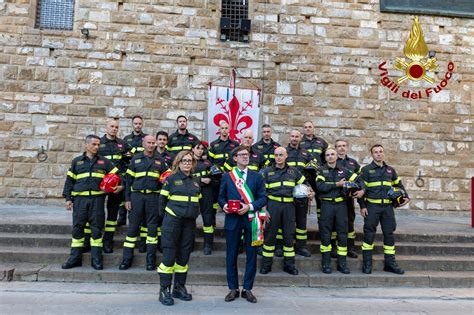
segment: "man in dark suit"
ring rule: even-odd
[[[243,298],[252,303],[256,303],[257,299],[251,292],[256,273],[257,259],[257,247],[252,245],[252,226],[248,216],[257,215],[267,203],[264,182],[262,176],[258,173],[248,169],[249,159],[249,148],[245,146],[240,146],[232,151],[232,156],[237,166],[230,172],[223,175],[220,187],[220,191],[218,201],[220,206],[226,214],[224,227],[226,240],[226,270],[228,286],[230,291],[225,298],[226,303],[232,301],[239,296],[239,288],[237,266],[237,259],[242,229],[244,230],[244,237],[246,256],[246,264],[242,294]],[[240,208],[237,213],[231,213],[228,204],[230,200],[240,200]]]

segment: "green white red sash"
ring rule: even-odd
[[[266,215],[265,211],[249,211],[248,214],[249,221],[251,221],[252,231],[252,246],[259,246],[263,244],[263,237],[264,231],[262,222]],[[250,189],[247,185],[244,179],[240,170],[235,166],[229,174],[234,185],[244,201],[245,204],[250,205],[254,201],[254,197]],[[254,214],[257,213],[257,215]]]

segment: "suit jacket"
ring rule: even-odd
[[[254,197],[252,204],[255,211],[260,210],[267,204],[266,192],[263,178],[260,173],[248,169],[248,172],[246,182]],[[222,178],[218,200],[219,205],[223,208],[228,202],[228,200],[241,200],[243,203],[243,199],[239,193],[229,174],[230,173],[225,173]],[[248,222],[248,213],[242,216],[235,213],[229,214],[226,213],[224,229],[229,230],[233,230],[241,217],[245,217]]]

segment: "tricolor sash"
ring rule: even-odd
[[[249,211],[248,214],[249,221],[251,221],[252,233],[252,241],[251,246],[259,246],[263,244],[263,226],[262,222],[265,217],[266,213],[263,211],[258,211]],[[247,185],[242,175],[240,170],[235,166],[229,174],[231,179],[242,198],[245,204],[250,205],[254,201],[254,197],[250,189]]]

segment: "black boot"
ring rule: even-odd
[[[103,252],[107,254],[109,253],[113,253],[113,240],[114,232],[105,232],[103,238]]]
[[[212,233],[204,233],[203,236],[204,239],[203,252],[204,255],[211,255],[212,253],[212,249],[214,234]]]
[[[299,272],[295,266],[295,258],[293,257],[285,257],[284,260],[284,269],[283,267],[284,272],[286,272],[291,275],[298,275]]]
[[[130,268],[132,264],[134,255],[133,253],[134,249],[133,248],[125,247],[123,249],[123,257],[122,262],[119,267],[119,270],[126,270]]]
[[[399,267],[395,260],[395,255],[389,254],[385,254],[385,258],[384,271],[391,272],[397,274],[404,274],[404,270]]]
[[[332,273],[331,262],[331,256],[330,252],[323,252],[325,253],[321,253],[322,258],[321,263],[321,268],[322,272],[328,274]]]
[[[170,288],[170,286],[161,286],[160,289],[159,296],[159,300],[163,305],[170,306],[174,304],[174,301],[171,295]]]
[[[184,301],[191,301],[192,299],[192,295],[188,293],[185,286],[187,274],[187,272],[183,273],[175,273],[174,285],[172,293],[172,297],[180,299]]]
[[[295,253],[301,256],[306,257],[311,257],[311,253],[309,251],[306,247],[306,240],[297,240],[295,246]]]
[[[337,256],[337,243],[336,239],[331,239],[331,250],[330,254],[331,258],[337,258],[338,254]]]
[[[273,259],[271,258],[273,257],[263,257],[262,260],[262,262],[260,270],[260,274],[268,274],[270,271],[271,273]]]
[[[347,245],[348,249],[347,256],[351,258],[358,258],[358,256],[356,252],[355,251],[355,243],[354,245],[355,239],[347,239]]]
[[[147,248],[146,265],[146,270],[148,271],[152,271],[156,269],[156,255],[157,245],[155,244],[147,244]]]
[[[78,247],[72,247],[71,250],[70,256],[66,262],[62,264],[61,268],[64,269],[69,269],[82,266],[82,248]]]
[[[283,249],[282,244],[276,244],[275,247],[274,256],[277,257],[283,257]]]
[[[362,272],[366,274],[371,274],[372,272],[372,250],[364,250],[362,251],[363,255],[363,261]]]
[[[100,247],[92,246],[91,249],[91,266],[96,270],[102,270],[103,268],[102,252],[102,248]]]
[[[346,256],[338,255],[337,260],[337,270],[342,273],[345,274],[350,274],[350,270],[348,269],[347,264]]]

